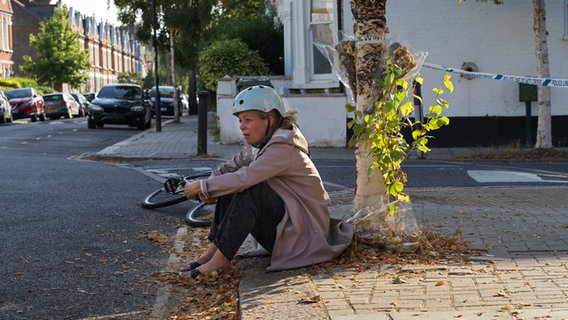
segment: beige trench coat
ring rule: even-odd
[[[341,254],[350,243],[353,236],[353,227],[341,220],[331,219],[328,208],[329,197],[323,186],[319,173],[309,157],[307,141],[298,128],[294,126],[293,130],[278,129],[263,149],[259,151],[249,145],[245,145],[239,154],[216,169],[212,177],[202,181],[201,188],[206,197],[216,197],[242,191],[265,180],[282,199],[285,204],[285,214],[278,226],[276,240],[271,259],[271,263],[267,270],[272,271],[298,268],[330,260]]]

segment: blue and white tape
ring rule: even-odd
[[[539,86],[552,87],[568,87],[568,79],[561,79],[541,78],[521,76],[515,76],[499,74],[493,74],[477,72],[471,72],[459,69],[437,65],[425,62],[422,66],[434,69],[454,73],[466,75],[472,77],[477,77],[495,80],[507,81],[512,82],[522,83]]]

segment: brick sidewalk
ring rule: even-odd
[[[243,319],[266,319],[288,319],[299,312],[308,315],[313,319],[515,319],[568,319],[568,207],[568,187],[525,187],[521,188],[474,188],[408,189],[419,225],[431,231],[452,234],[459,228],[471,249],[480,250],[480,255],[471,257],[466,264],[456,265],[440,263],[434,266],[420,265],[387,265],[360,272],[347,266],[337,265],[330,274],[310,274],[304,270],[259,275],[264,269],[252,266],[243,271],[243,277],[248,286],[253,287],[256,280],[246,277],[256,274],[255,278],[267,282],[262,284],[263,291],[253,299],[242,295]],[[344,210],[352,197],[352,190],[331,192],[332,202]],[[303,297],[321,296],[321,303],[308,306],[298,303]],[[402,283],[392,283],[395,278],[400,278]],[[250,300],[259,304],[256,308]],[[289,314],[291,306],[296,310]]]

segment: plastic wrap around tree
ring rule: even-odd
[[[333,46],[321,43],[314,43],[315,46],[331,65],[333,71],[339,80],[343,84],[355,103],[357,95],[356,73],[355,56],[358,43],[371,41],[378,42],[384,42],[389,49],[389,56],[392,62],[400,66],[404,70],[402,79],[411,82],[417,77],[427,56],[427,52],[419,51],[412,54],[414,58],[414,64],[409,64],[410,61],[402,55],[397,55],[395,50],[401,47],[409,49],[399,41],[383,39],[367,38],[363,37],[358,39],[341,34],[341,40],[337,41]],[[376,70],[374,74],[379,78],[382,76],[382,70]],[[378,100],[379,90],[374,90],[376,92],[374,100]]]

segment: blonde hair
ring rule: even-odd
[[[285,116],[283,117],[280,125],[279,128],[287,129],[291,130],[293,126],[297,124],[297,113],[299,113],[295,110],[290,110],[288,111],[287,111]],[[268,114],[272,119],[274,123],[278,123],[281,117],[279,113],[275,110],[273,108]]]

